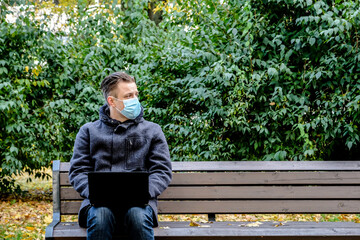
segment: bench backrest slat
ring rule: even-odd
[[[221,161],[215,162],[204,161],[200,162],[172,162],[172,168],[174,172],[185,171],[213,171],[217,172],[222,171],[360,171],[360,161]],[[68,172],[70,167],[70,162],[63,162],[60,167],[60,172]]]
[[[174,173],[173,179],[171,185],[238,185],[257,185],[261,184],[266,185],[272,185],[283,184],[287,185],[292,184],[292,185],[313,184],[335,184],[339,185],[346,184],[358,184],[360,177],[360,171],[358,172],[271,172],[227,172],[225,173],[213,172],[205,174],[201,173]],[[60,173],[60,184],[63,186],[71,186],[68,177],[68,172]]]
[[[157,199],[162,200],[226,200],[237,199],[245,199],[249,200],[254,199],[280,199],[330,199],[343,199],[359,199],[360,193],[360,186],[343,186],[340,188],[337,186],[317,186],[313,187],[301,186],[246,186],[211,186],[206,188],[197,186],[193,187],[188,186],[186,187],[170,187],[164,191],[164,193]],[[61,199],[69,201],[74,200],[83,200],[73,188],[61,188]]]
[[[215,213],[219,214],[238,213],[315,213],[360,213],[360,200],[349,200],[345,201],[341,200],[330,200],[324,201],[308,200],[304,200],[300,202],[297,200],[270,200],[266,201],[260,200],[230,200],[225,203],[222,201],[162,201],[158,207],[159,213],[166,214],[186,214],[190,213],[197,214],[204,214]],[[78,213],[81,202],[77,201],[75,202],[61,202],[62,215],[73,215]]]
[[[225,214],[230,213],[360,213],[360,200],[342,201],[344,200],[329,200],[325,201],[307,200],[300,201],[296,200],[270,200],[266,201],[260,200],[240,200],[236,201],[231,201],[166,201],[159,205],[158,210],[162,213],[176,213],[180,214],[193,213],[203,214],[210,213],[221,213]]]

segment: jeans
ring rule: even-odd
[[[154,240],[153,221],[153,215],[154,217],[153,209],[148,205],[144,207],[133,207],[123,212],[116,211],[106,207],[91,207],[88,212],[87,219],[87,239],[91,240],[96,239],[103,240],[112,239],[113,233],[118,232],[127,234],[131,240]]]

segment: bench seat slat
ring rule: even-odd
[[[341,223],[339,224],[327,222],[316,223],[312,222],[284,222],[280,227],[278,222],[268,222],[258,222],[259,227],[252,227],[246,226],[254,223],[248,222],[217,222],[200,224],[200,227],[189,228],[189,222],[160,222],[160,227],[154,231],[159,236],[176,236],[189,235],[189,231],[193,230],[196,231],[196,235],[200,235],[204,237],[212,235],[213,236],[339,236],[343,235],[354,236],[359,236],[360,233],[359,224],[353,223]],[[299,233],[299,229],[303,230]]]
[[[344,236],[344,239],[358,239],[360,236],[360,229],[356,223],[346,222],[342,223],[322,222],[317,223],[311,222],[285,222],[279,225],[279,222],[264,222],[258,223],[259,227],[250,227],[252,223],[250,222],[222,222],[204,223],[199,226],[201,227],[189,227],[189,222],[160,222],[160,226],[154,230],[156,239],[167,239],[167,237],[176,237],[176,239],[186,239],[192,235],[193,239],[195,234],[200,239],[206,237],[206,239],[224,239],[224,237],[228,237],[232,239],[252,239],[252,237],[259,237],[259,239],[276,239],[266,237],[288,237],[285,239],[316,239],[315,236],[323,240],[326,235],[326,239],[342,239],[340,238],[331,238]],[[79,227],[77,223],[61,223],[56,228],[54,232],[54,237],[72,237],[76,236],[79,239],[86,239],[86,230]]]
[[[338,184],[336,185],[360,184],[360,172],[316,172],[311,172],[227,172],[219,173],[221,172],[199,173],[174,173],[171,185],[245,185],[265,185],[290,184],[294,185],[309,184]],[[60,173],[60,186],[71,186],[68,177],[68,173]]]
[[[231,213],[280,213],[353,213],[360,214],[360,200],[231,200],[227,201],[159,201],[158,209],[161,214],[188,214],[193,213],[195,214],[222,213],[226,214]],[[61,202],[61,213],[65,215],[72,215],[77,213],[81,203],[80,201],[72,202]]]
[[[189,187],[186,186],[182,187],[168,187],[158,198],[164,200],[168,199],[172,200],[193,199],[270,199],[359,199],[360,193],[360,186],[343,186],[340,188],[337,186],[219,186],[199,187],[201,186]],[[61,188],[61,192],[60,195],[62,200],[80,200],[82,199],[78,193],[72,188]]]

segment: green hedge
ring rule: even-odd
[[[115,71],[126,71],[137,77],[146,119],[159,123],[166,134],[173,161],[272,160],[304,160],[359,159],[359,109],[360,93],[359,70],[360,5],[358,1],[267,0],[259,1],[244,0],[219,2],[211,0],[178,0],[159,7],[163,11],[161,23],[157,26],[147,16],[148,0],[128,0],[122,10],[115,4],[95,9],[85,5],[83,0],[75,10],[68,10],[69,20],[63,29],[55,32],[48,29],[49,16],[36,20],[34,10],[24,8],[23,14],[14,25],[4,21],[10,9],[7,5],[1,5],[0,48],[0,128],[0,152],[2,186],[9,184],[11,174],[17,174],[24,170],[31,172],[49,164],[54,158],[67,161],[71,158],[74,139],[79,128],[83,123],[98,119],[98,107],[104,103],[98,86],[104,77]]]

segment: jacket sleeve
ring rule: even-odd
[[[169,149],[164,135],[159,125],[155,125],[157,126],[151,145],[149,152],[149,160],[148,164],[149,174],[149,193],[151,198],[155,198],[161,194],[167,187],[171,181],[172,177],[172,170]]]
[[[93,171],[94,167],[91,160],[90,151],[90,142],[89,133],[85,124],[83,127],[81,127],[76,137],[73,153],[72,160],[71,158],[70,163],[69,178],[70,182],[76,191],[80,193],[83,198],[89,198],[88,181],[88,172]]]

